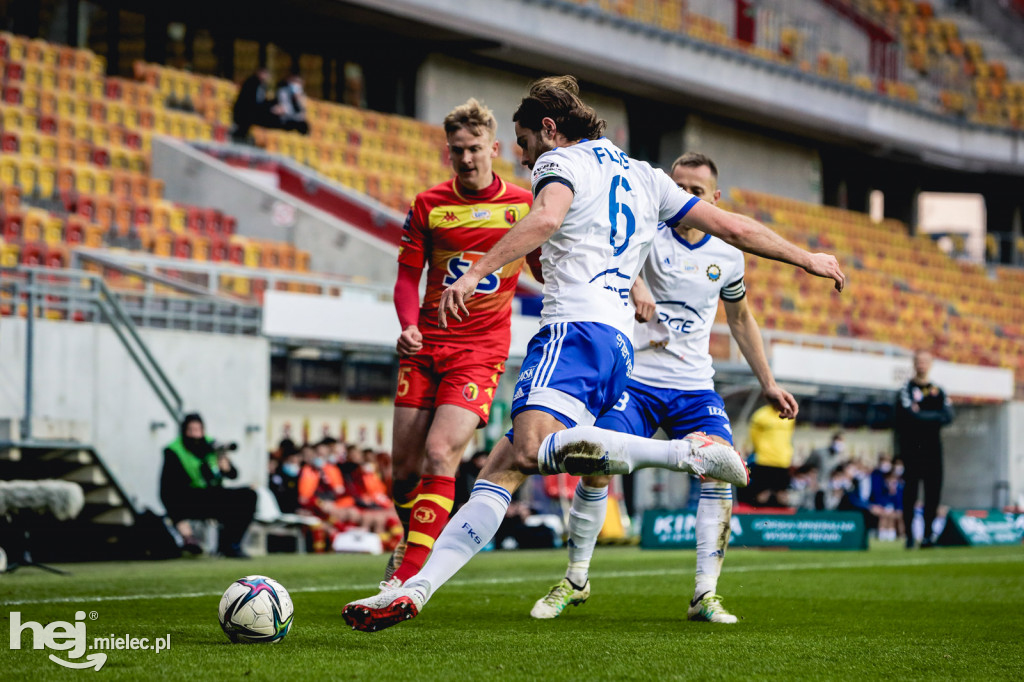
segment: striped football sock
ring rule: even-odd
[[[407,581],[406,586],[420,588],[428,597],[471,560],[473,556],[492,540],[505,516],[512,494],[504,488],[485,480],[478,480],[467,503],[455,514],[435,542],[432,554],[420,572]]]
[[[569,565],[565,576],[576,586],[582,588],[588,579],[589,567],[599,533],[604,523],[607,505],[608,487],[587,487],[581,479],[577,485],[573,498],[568,525],[569,533],[568,549],[569,557]]]
[[[717,481],[707,481],[702,483],[696,518],[696,584],[695,599],[708,592],[715,593],[731,531],[732,501],[732,489],[730,484]]]
[[[406,550],[400,566],[393,576],[404,582],[421,569],[435,542],[448,520],[454,502],[455,478],[451,476],[424,475],[411,514]]]

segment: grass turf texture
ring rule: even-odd
[[[98,620],[85,620],[89,640],[112,633],[140,637],[172,636],[169,651],[111,651],[100,674],[109,679],[349,679],[364,680],[471,679],[534,680],[585,679],[808,680],[934,679],[1021,680],[1024,676],[1024,550],[1020,547],[938,549],[910,552],[889,544],[864,552],[775,552],[731,549],[719,587],[727,607],[742,618],[736,626],[686,622],[685,615],[693,584],[693,551],[645,551],[622,547],[598,547],[592,573],[593,596],[585,606],[568,608],[557,621],[535,621],[528,616],[531,605],[564,573],[565,551],[484,552],[433,598],[418,618],[374,635],[348,630],[339,614],[344,603],[374,592],[386,558],[342,555],[279,555],[246,561],[200,559],[142,563],[69,565],[70,578],[26,568],[0,578],[0,612],[8,624],[0,638],[0,667],[4,678],[41,680],[93,675],[92,671],[67,671],[47,659],[49,651],[31,649],[31,633],[24,632],[21,651],[8,650],[10,611],[20,611],[22,622],[74,621],[75,610],[96,611]],[[285,640],[278,645],[232,645],[219,629],[216,613],[220,595],[234,579],[253,573],[270,575],[289,589],[295,604],[295,625]],[[51,652],[67,661],[67,652]]]

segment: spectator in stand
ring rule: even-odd
[[[360,517],[354,497],[346,488],[343,476],[339,468],[322,457],[313,446],[307,445],[303,447],[304,464],[301,470],[298,483],[298,497],[300,506],[312,514],[333,524],[336,530],[343,530],[359,523]]]
[[[354,497],[359,512],[358,527],[380,536],[385,550],[392,551],[402,538],[403,530],[385,485],[379,474],[376,462],[376,452],[371,448],[351,448],[348,452],[348,460],[340,466],[347,488]]]
[[[884,481],[887,475],[893,471],[893,466],[892,457],[885,453],[881,453],[878,458],[877,464],[871,474],[871,495],[873,498],[881,492],[884,486]]]
[[[788,506],[801,510],[815,510],[815,499],[820,489],[818,471],[814,463],[805,463],[794,472],[785,500]]]
[[[902,507],[903,489],[904,485],[902,478],[891,468],[881,476],[879,487],[875,488],[873,483],[871,503],[883,510],[879,515],[878,539],[882,541],[895,541],[904,534]]]
[[[766,404],[753,413],[750,420],[750,437],[753,447],[750,467],[750,485],[746,488],[738,488],[738,496],[744,503],[756,506],[783,506],[784,502],[779,500],[779,493],[785,491],[790,485],[790,475],[789,470],[792,463],[794,449],[792,440],[795,427],[795,420],[782,418],[777,408],[770,404]]]
[[[828,483],[817,494],[815,498],[815,509],[819,511],[833,511],[839,509],[846,491],[847,486],[849,482],[846,475],[844,466],[836,466],[829,475]]]
[[[335,450],[336,440],[329,436],[325,436],[321,441],[317,442],[314,446],[316,456],[322,458],[324,461],[337,466],[344,462],[344,457],[339,458]]]
[[[846,445],[842,431],[836,431],[833,436],[829,446],[814,449],[805,462],[813,464],[818,470],[820,478],[818,483],[823,486],[827,483],[826,476],[839,465],[845,462],[846,452]]]
[[[283,461],[288,456],[292,454],[299,453],[299,449],[293,441],[289,438],[285,437],[280,441],[276,453],[272,456],[279,461]]]
[[[837,465],[830,475],[829,483],[827,487],[819,493],[815,506],[817,510],[857,511],[862,514],[867,529],[874,529],[878,527],[880,518],[884,511],[882,507],[873,504],[867,499],[861,496],[858,481],[860,473],[856,464],[851,463]]]
[[[234,443],[219,446],[206,436],[203,422],[199,414],[191,413],[184,417],[179,438],[166,446],[160,484],[160,496],[169,517],[175,521],[214,519],[220,524],[219,553],[230,558],[248,558],[241,547],[241,542],[255,512],[257,493],[249,488],[223,488],[223,479],[235,479],[239,474],[226,455],[226,451],[237,449]],[[186,545],[195,543],[186,535]]]
[[[277,100],[280,112],[281,127],[285,130],[295,131],[306,136],[309,132],[309,125],[307,119],[307,109],[302,77],[297,73],[293,72],[285,79],[279,83],[277,90]]]
[[[264,66],[243,82],[233,107],[233,119],[235,126],[232,136],[236,142],[246,142],[249,137],[249,129],[254,125],[270,128],[281,128],[283,108],[268,97],[271,79],[269,70]]]
[[[895,439],[897,451],[905,466],[903,508],[905,528],[911,528],[920,484],[924,486],[924,534],[921,544],[922,548],[932,547],[936,536],[932,530],[937,514],[943,479],[943,454],[940,429],[952,422],[954,414],[951,402],[942,389],[929,381],[928,377],[933,361],[931,353],[925,350],[917,350],[913,360],[915,375],[899,391],[895,406]],[[914,536],[908,532],[906,542],[907,549],[914,549]]]
[[[302,463],[299,451],[289,453],[283,457],[275,471],[271,472],[269,479],[269,486],[277,501],[280,511],[285,514],[295,514],[299,509],[299,499],[298,486]]]

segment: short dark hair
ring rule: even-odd
[[[706,165],[710,169],[713,176],[717,182],[718,176],[718,170],[716,164],[710,157],[699,152],[686,152],[676,159],[671,166],[670,172],[675,170],[675,168],[681,166],[691,168],[698,168]]]
[[[545,77],[533,82],[526,97],[524,97],[513,115],[513,122],[518,122],[522,127],[535,131],[541,130],[542,119],[547,117],[554,120],[558,131],[571,141],[583,139],[595,139],[602,136],[607,125],[605,120],[599,118],[593,108],[585,104],[579,97],[579,86],[576,78],[570,75]]]

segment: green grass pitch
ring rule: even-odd
[[[246,561],[201,559],[143,563],[70,565],[71,577],[54,576],[29,567],[0,577],[0,612],[8,622],[0,643],[0,669],[4,680],[88,679],[95,675],[121,680],[296,680],[319,679],[372,680],[670,680],[1024,680],[1024,547],[964,548],[908,552],[891,544],[864,552],[782,552],[730,550],[719,586],[727,607],[742,618],[736,626],[686,622],[685,609],[693,587],[693,552],[599,546],[592,568],[593,595],[586,605],[568,609],[557,621],[533,621],[528,614],[531,604],[564,573],[565,551],[484,552],[434,597],[418,618],[382,632],[369,635],[349,630],[339,615],[343,604],[373,592],[384,565],[383,557],[339,555],[279,555]],[[171,635],[168,651],[111,651],[101,672],[65,670],[48,659],[49,650],[33,650],[26,631],[21,650],[9,650],[9,612],[19,611],[22,622],[73,621],[78,610],[95,613],[97,620],[85,620],[89,639],[110,634],[155,638]],[[218,628],[216,613],[220,595],[231,581],[248,574],[269,574],[289,588],[296,608],[294,628],[279,645],[232,645]]]

